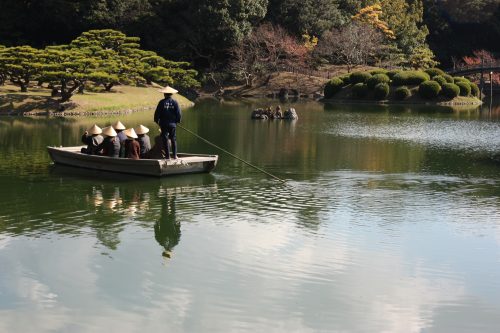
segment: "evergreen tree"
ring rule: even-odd
[[[335,27],[339,27],[349,21],[349,15],[342,12],[339,8],[339,4],[343,1],[333,0],[270,0],[268,10],[268,19],[275,23],[283,26],[289,31],[298,36],[306,33],[313,36],[319,36],[325,31]]]
[[[3,49],[0,54],[0,71],[2,71],[6,77],[8,77],[12,83],[20,87],[22,92],[26,92],[31,81],[38,78],[43,68],[43,63],[40,62],[41,56],[41,51],[29,46],[21,46],[17,47],[14,47]]]

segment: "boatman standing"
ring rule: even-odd
[[[164,98],[158,103],[153,120],[161,127],[161,135],[164,147],[166,151],[166,158],[169,159],[170,155],[168,141],[170,138],[172,149],[172,154],[174,159],[177,159],[176,127],[176,124],[181,121],[181,110],[178,104],[178,102],[172,99],[172,95],[178,92],[178,91],[168,86],[158,91],[164,93]]]

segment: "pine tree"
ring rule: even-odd
[[[22,92],[27,92],[31,81],[38,78],[43,68],[43,63],[40,62],[41,56],[41,51],[29,46],[17,46],[19,47],[4,48],[0,54],[0,71],[2,71],[4,76],[9,78],[12,83],[20,87]]]

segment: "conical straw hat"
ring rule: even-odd
[[[169,86],[167,86],[162,89],[158,90],[158,91],[162,93],[173,94],[177,93],[179,92],[175,89]]]
[[[87,130],[88,133],[92,135],[97,135],[102,133],[102,129],[98,126],[95,123],[92,127]]]
[[[146,127],[142,125],[139,125],[139,126],[135,128],[135,131],[138,135],[147,134],[149,131],[150,130]]]
[[[116,130],[125,130],[126,128],[124,124],[122,123],[120,122],[122,121],[118,121],[116,122],[111,126]]]
[[[109,127],[105,127],[102,131],[102,134],[107,136],[109,137],[113,137],[117,136],[117,134],[115,130],[114,130],[112,126],[107,126]]]
[[[137,139],[138,137],[134,129],[132,128],[130,128],[123,131],[123,132],[127,137]]]

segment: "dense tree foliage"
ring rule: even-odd
[[[434,53],[442,64],[452,65],[452,57],[459,59],[481,49],[496,53],[500,51],[500,5],[498,0],[303,0],[101,0],[3,0],[0,12],[0,43],[9,46],[29,45],[39,48],[51,45],[68,44],[83,32],[93,29],[116,29],[141,38],[143,48],[152,50],[169,59],[194,62],[196,67],[211,71],[223,69],[229,59],[230,51],[262,23],[269,22],[281,26],[293,37],[299,39],[304,34],[321,38],[325,33],[341,29],[352,23],[352,17],[368,6],[381,5],[379,20],[386,23],[389,30],[394,32],[394,39],[385,45],[387,54],[391,54],[393,64],[406,59],[405,66],[412,66],[416,62],[425,66],[431,66],[435,60],[430,56]],[[154,77],[165,76],[166,72],[155,65],[147,71]]]

